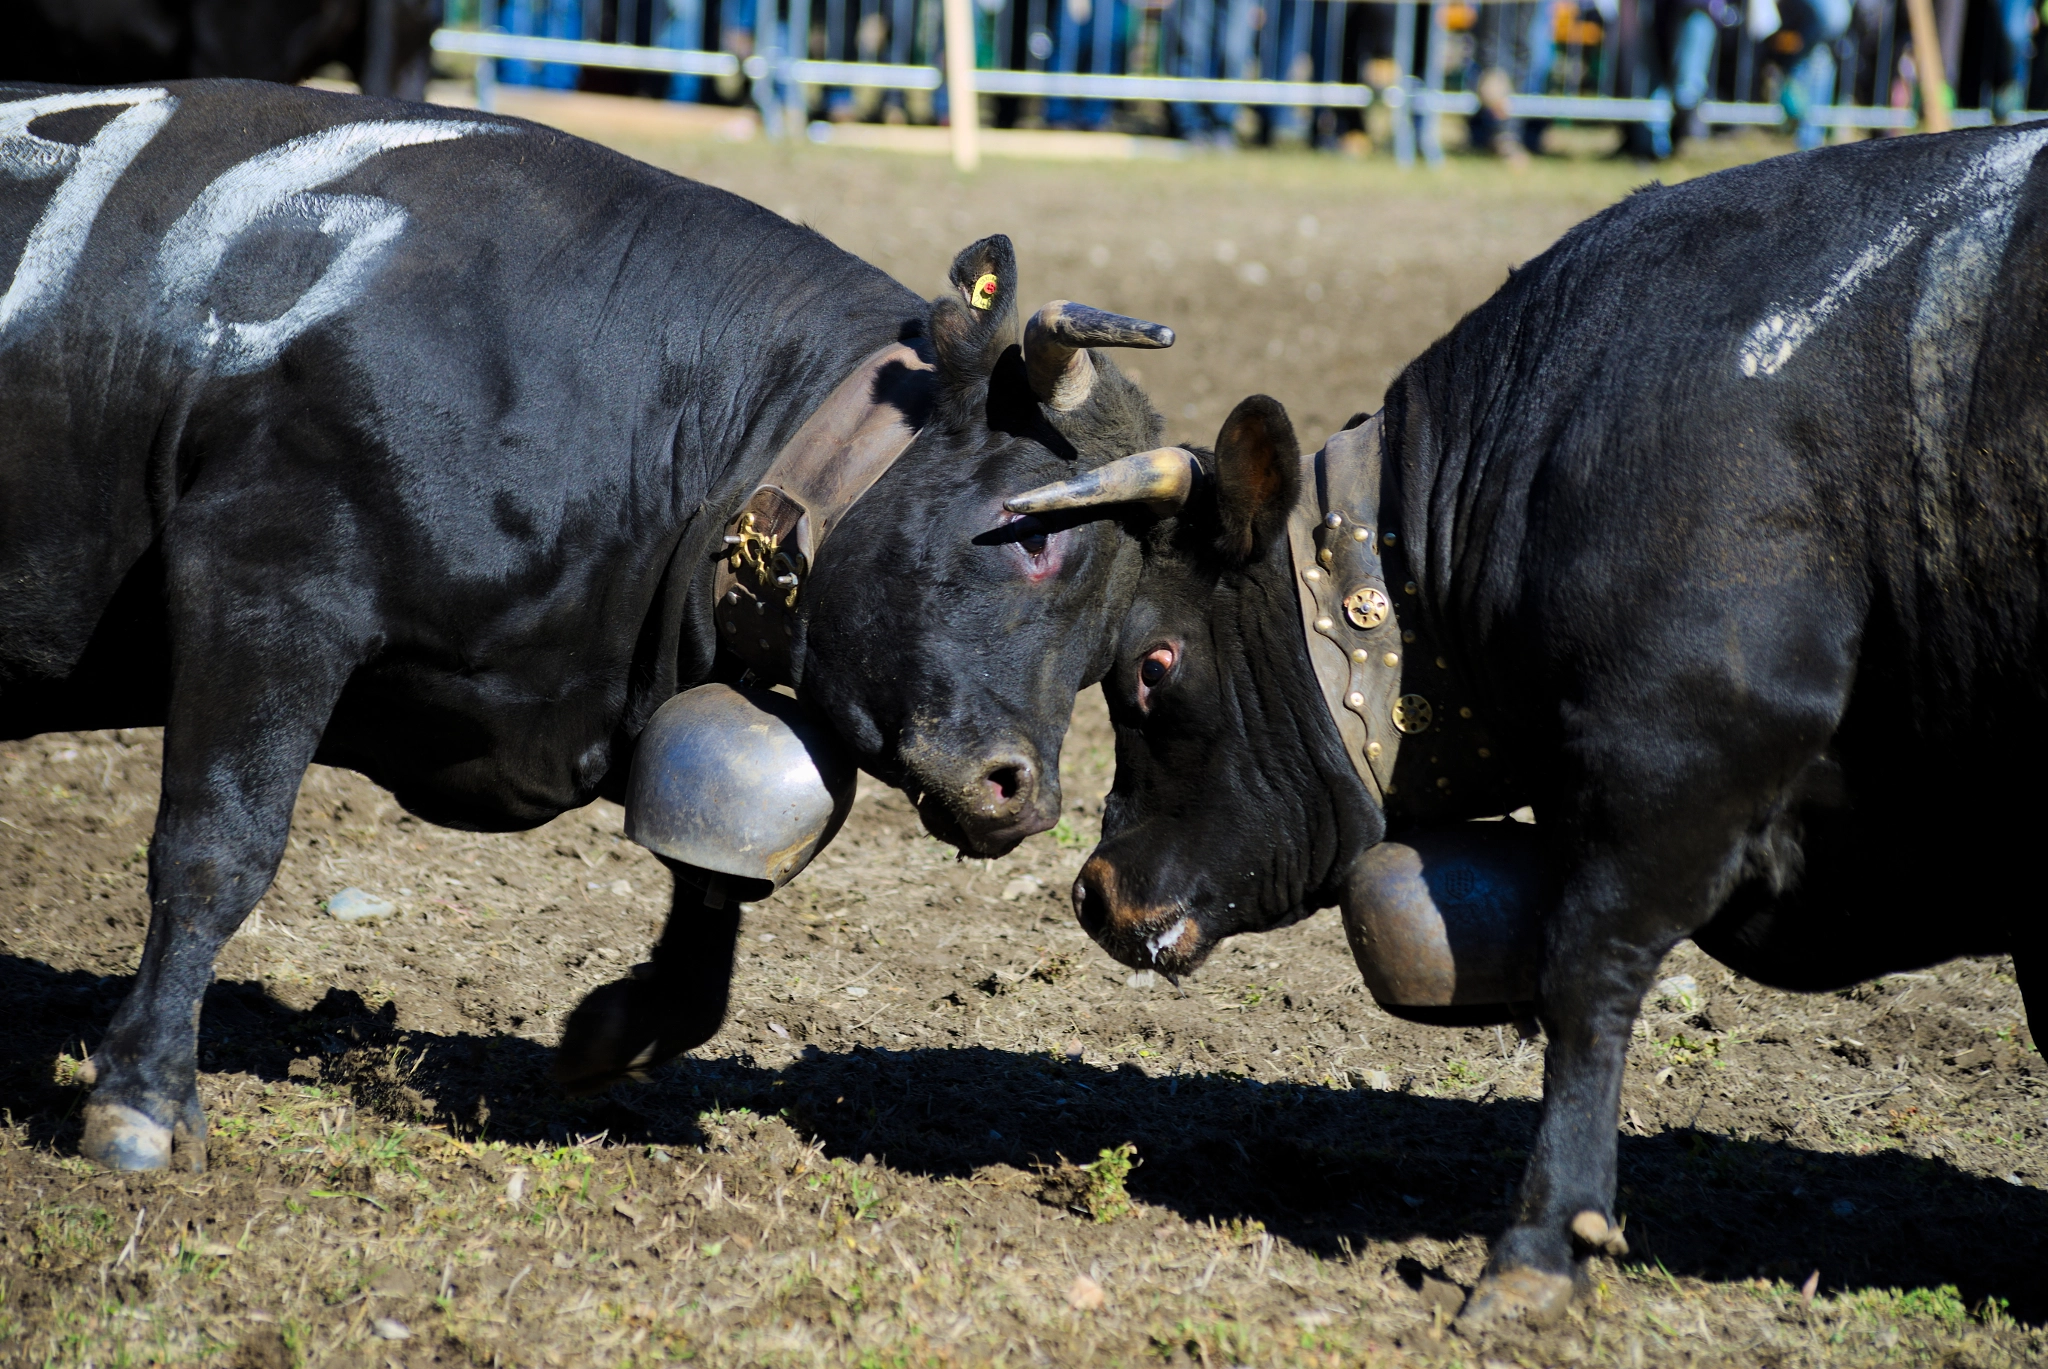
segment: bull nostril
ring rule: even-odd
[[[1033,768],[1028,761],[1017,758],[1003,758],[990,763],[984,771],[984,805],[988,811],[999,813],[1015,813],[1029,802],[1034,780]]]
[[[1104,889],[1105,872],[1098,868],[1098,860],[1092,859],[1084,865],[1074,885],[1073,897],[1077,919],[1090,937],[1099,940],[1101,935],[1110,924],[1110,905]]]

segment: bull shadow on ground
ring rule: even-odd
[[[1521,1099],[1477,1101],[1202,1075],[1167,1078],[985,1047],[818,1050],[777,1069],[742,1056],[686,1060],[599,1099],[566,1099],[546,1084],[547,1048],[508,1034],[406,1031],[341,989],[305,1013],[287,1008],[254,983],[221,983],[210,992],[200,1041],[204,1069],[351,1087],[359,1107],[525,1143],[588,1137],[683,1148],[702,1143],[699,1119],[713,1109],[779,1114],[838,1158],[869,1157],[907,1175],[960,1178],[999,1163],[1027,1171],[1132,1141],[1141,1160],[1128,1185],[1135,1196],[1196,1221],[1261,1221],[1274,1235],[1329,1253],[1365,1241],[1456,1240],[1499,1233],[1538,1117],[1535,1103]],[[1621,1183],[1633,1261],[1715,1280],[1821,1275],[1823,1289],[1956,1285],[1969,1305],[1996,1296],[2024,1321],[2048,1320],[2048,1194],[1891,1149],[1856,1156],[1684,1128],[1621,1140]],[[14,1010],[16,1027],[0,1045],[0,1105],[40,1143],[75,1148],[80,1092],[53,1081],[53,1057],[95,1040],[128,984],[0,954],[0,998]]]

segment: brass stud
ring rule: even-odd
[[[1415,581],[1409,580],[1404,585],[1404,593],[1410,595],[1414,595],[1418,593],[1418,587]]]
[[[1361,527],[1353,529],[1352,536],[1354,541],[1363,542],[1369,540],[1370,536],[1369,530]]]
[[[1342,513],[1333,511],[1325,516],[1325,525],[1333,529],[1342,526],[1344,519]]]
[[[1407,644],[1413,644],[1417,639],[1417,634],[1412,630],[1405,630],[1402,635],[1403,642]]]
[[[1382,753],[1382,744],[1376,741],[1368,743],[1365,749],[1365,754],[1368,759],[1378,759]]]
[[[1385,531],[1382,539],[1385,545],[1390,547],[1396,545],[1397,541],[1397,534],[1392,531]]]
[[[1398,666],[1400,657],[1396,653],[1388,652],[1383,656],[1383,664],[1389,668]]]
[[[1363,664],[1369,660],[1369,654],[1364,648],[1356,648],[1351,653],[1351,658],[1354,663]]]
[[[1385,594],[1376,587],[1367,586],[1354,589],[1343,601],[1344,612],[1352,625],[1362,630],[1372,630],[1385,621],[1391,610],[1391,605]]]
[[[1459,708],[1459,716],[1464,719],[1470,719],[1473,715],[1472,709],[1468,706]]]
[[[1433,707],[1424,696],[1408,694],[1395,699],[1390,711],[1392,719],[1399,730],[1404,733],[1413,734],[1428,730],[1433,720]]]
[[[1334,552],[1328,549],[1323,549],[1318,554],[1317,558],[1320,564],[1326,567],[1331,566],[1334,560]]]
[[[1347,703],[1354,708],[1363,706],[1364,702],[1364,696],[1362,693],[1353,691],[1347,695]]]
[[[1476,749],[1478,757],[1482,759],[1490,759],[1492,753],[1489,748],[1481,747]]]
[[[1447,777],[1439,777],[1436,781],[1437,787],[1441,790],[1449,790],[1452,781]]]
[[[1303,570],[1303,578],[1310,581],[1320,580],[1321,572],[1313,566]]]
[[[1317,631],[1322,632],[1327,632],[1331,631],[1334,625],[1333,620],[1326,616],[1315,619],[1314,624]]]
[[[1438,656],[1435,661],[1436,667],[1440,669],[1444,669],[1448,667],[1447,657]]]

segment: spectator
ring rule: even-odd
[[[681,50],[702,50],[704,30],[703,0],[667,0],[667,21],[659,31],[658,46]],[[673,100],[695,102],[700,99],[701,77],[677,73],[670,78],[668,96]]]
[[[1510,114],[1507,101],[1510,94],[1540,95],[1547,92],[1555,51],[1555,21],[1552,0],[1513,0],[1509,3],[1479,5],[1466,87],[1480,94],[1481,106],[1469,123],[1472,148],[1517,160],[1539,151],[1545,121],[1520,119]],[[1522,71],[1519,83],[1508,73]]]
[[[1090,74],[1111,74],[1117,70],[1113,48],[1119,12],[1117,0],[1056,0],[1058,16],[1054,56],[1054,70],[1065,75],[1080,72],[1085,49]],[[1075,100],[1055,96],[1047,105],[1047,122],[1055,127],[1079,127],[1101,131],[1109,125],[1109,102],[1102,100]]]
[[[1851,16],[1851,0],[1784,0],[1781,10],[1785,31],[1796,35],[1800,44],[1791,57],[1779,101],[1796,127],[1796,145],[1803,150],[1820,146],[1825,140],[1826,128],[1815,120],[1818,111],[1834,102],[1838,71],[1831,45],[1846,32]]]
[[[2032,0],[1995,0],[1999,23],[1992,105],[1995,116],[2004,121],[2026,108],[2031,76],[2031,60],[2036,18]]]
[[[1250,61],[1255,19],[1254,0],[1220,0],[1224,11],[1218,16],[1216,0],[1172,0],[1171,13],[1179,60],[1172,69],[1175,75],[1199,79],[1245,76]],[[1226,146],[1234,144],[1235,105],[1178,102],[1172,108],[1177,133],[1193,141]]]
[[[577,40],[582,36],[580,0],[504,0],[500,10],[500,22],[508,34]],[[560,63],[537,64],[525,61],[500,61],[497,66],[497,79],[505,84],[539,86],[556,89],[574,89],[577,84],[578,68]]]
[[[1710,72],[1722,30],[1733,28],[1743,20],[1741,10],[1733,0],[1688,0],[1683,4],[1674,44],[1672,100],[1674,107],[1674,144],[1707,136],[1708,129],[1697,111],[1708,97]]]

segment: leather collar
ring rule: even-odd
[[[794,685],[792,658],[796,606],[825,542],[846,514],[914,440],[929,415],[933,367],[906,344],[894,343],[870,355],[820,405],[774,459],[763,478],[725,527],[724,552],[716,573],[714,615],[721,643],[747,664],[761,683]]]
[[[1390,820],[1427,821],[1507,812],[1512,778],[1445,649],[1424,639],[1417,584],[1406,568],[1406,548],[1398,529],[1382,522],[1383,474],[1382,416],[1377,414],[1340,433],[1304,460],[1301,498],[1289,521],[1288,534],[1307,646],[1322,694],[1355,769]]]

